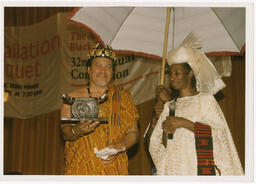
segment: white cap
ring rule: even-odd
[[[181,45],[181,46],[173,50],[168,52],[168,59],[167,61],[169,65],[175,64],[188,63],[192,69],[196,79],[196,86],[198,91],[207,93],[212,94],[212,95],[217,93],[217,92],[225,87],[225,85],[220,76],[211,62],[208,58],[200,49],[202,45],[201,41],[198,41],[198,40],[193,33],[190,33],[184,40]]]

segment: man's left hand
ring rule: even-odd
[[[125,151],[125,146],[120,142],[115,142],[117,143],[112,143],[110,144],[105,148],[101,150],[97,151],[95,151],[95,154],[99,157],[100,157],[104,160],[104,164],[108,164],[114,161],[119,153]],[[103,158],[105,157],[107,156],[107,158]]]
[[[113,162],[115,159],[116,161],[117,155],[117,154],[113,155],[109,155],[106,160],[105,158],[103,161],[104,164],[109,164]]]
[[[125,150],[125,147],[123,143],[119,142],[115,142],[110,144],[107,146],[107,147],[111,149],[112,148],[118,150],[120,152]]]

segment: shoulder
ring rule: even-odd
[[[114,92],[115,93],[120,93],[122,95],[126,95],[130,96],[130,94],[131,94],[129,89],[122,88],[124,87],[120,85],[114,85],[112,84],[109,88],[109,90]]]
[[[207,93],[201,92],[197,95],[198,97],[199,98],[203,100],[214,100],[215,102],[215,99],[213,95]]]
[[[217,101],[213,95],[206,93],[201,92],[199,95],[199,99],[202,105],[203,104],[205,106],[209,106],[213,107],[215,106],[219,106],[218,102]]]
[[[68,96],[73,97],[86,97],[87,95],[87,90],[86,89],[88,88],[84,87],[81,87],[83,88],[80,88],[70,92],[69,94],[68,92]]]

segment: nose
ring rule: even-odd
[[[106,73],[107,70],[106,67],[102,66],[100,66],[99,69],[101,73]]]

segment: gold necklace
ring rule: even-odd
[[[105,102],[108,98],[108,88],[106,91],[102,96],[98,97],[92,97],[91,94],[90,88],[88,84],[88,86],[87,89],[89,97],[89,98],[94,98],[97,102],[101,104],[101,103]]]

